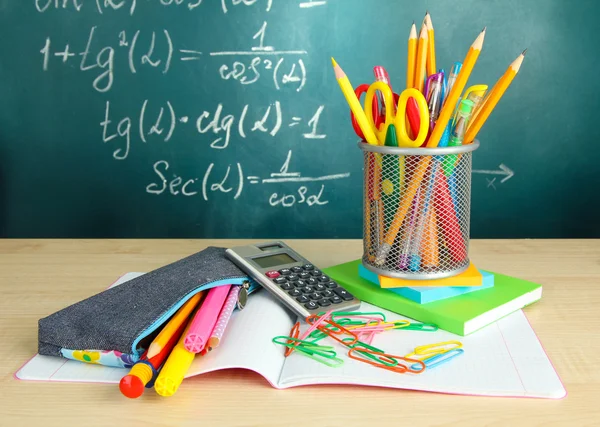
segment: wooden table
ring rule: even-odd
[[[0,330],[3,346],[0,356],[0,425],[74,426],[81,423],[92,425],[171,425],[238,426],[394,426],[415,424],[492,426],[519,425],[600,425],[600,240],[478,240],[471,243],[471,258],[480,267],[544,284],[543,300],[525,309],[527,315],[567,388],[568,396],[562,400],[468,397],[361,387],[304,387],[282,391],[272,389],[260,375],[239,370],[219,372],[186,380],[175,397],[164,399],[151,392],[134,401],[123,398],[114,385],[23,382],[13,379],[13,373],[36,352],[38,319],[104,289],[121,274],[130,271],[148,271],[186,256],[209,245],[228,246],[253,242],[245,240],[2,240],[0,244]],[[289,244],[317,264],[324,267],[358,258],[362,254],[359,240],[287,240]],[[296,417],[306,408],[311,408],[307,419]]]

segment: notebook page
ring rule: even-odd
[[[462,341],[465,352],[448,363],[437,366],[420,374],[400,374],[377,368],[349,358],[343,347],[331,339],[323,339],[323,343],[335,346],[339,356],[345,361],[343,367],[331,368],[303,356],[293,354],[285,361],[280,383],[281,388],[313,384],[353,384],[418,390],[457,394],[558,398],[564,397],[566,392],[522,311],[518,311],[466,337],[462,337],[443,331],[430,332],[410,331],[389,331],[375,338],[373,345],[389,353],[402,356],[410,352],[417,346],[451,340]],[[360,311],[383,311],[389,320],[403,318],[397,315],[364,303]]]
[[[267,379],[272,385],[277,386],[284,360],[282,352],[271,343],[272,338],[278,335],[288,335],[295,321],[293,315],[279,304],[266,291],[262,290],[251,294],[244,310],[235,310],[225,332],[220,346],[205,356],[197,356],[186,377],[216,370],[232,368],[242,368],[255,371]],[[52,356],[44,356],[37,354],[16,373],[14,377],[23,380],[112,383],[118,383],[127,372],[125,369],[94,365]],[[116,286],[144,273],[127,273],[111,286]]]

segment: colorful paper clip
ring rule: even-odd
[[[425,369],[425,365],[422,361],[376,351],[366,348],[360,348],[355,346],[349,350],[348,355],[351,358],[376,367],[398,373],[404,373],[408,372],[416,374],[422,373]],[[396,361],[397,365],[391,366],[381,361],[381,357],[391,360]],[[373,359],[367,361],[366,354],[375,355],[379,360],[379,362],[374,362]],[[409,363],[407,366],[398,361],[402,360]],[[354,352],[358,353],[363,357],[355,356]]]
[[[454,348],[443,353],[439,353],[422,360],[422,362],[428,370],[436,366],[440,365],[449,361],[455,357],[460,355],[464,353],[464,350],[461,348]],[[414,367],[419,365],[413,364],[411,367],[417,369]]]
[[[296,338],[285,336],[278,336],[272,339],[273,343],[287,347],[290,349],[298,351],[302,354],[328,366],[333,367],[339,367],[344,363],[342,359],[338,358],[337,354],[332,346],[324,346]]]
[[[410,323],[409,325],[402,328],[404,330],[411,330],[427,332],[434,332],[438,330],[438,329],[437,325],[433,324],[423,323]]]
[[[421,360],[425,359],[430,356],[438,354],[442,354],[447,352],[451,350],[458,349],[462,347],[462,343],[451,340],[453,341],[448,341],[437,343],[420,346],[415,348],[413,352],[404,356],[407,357],[413,357],[418,358]]]

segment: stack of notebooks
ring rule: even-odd
[[[473,264],[462,274],[446,279],[420,281],[399,279],[380,276],[366,269],[359,260],[324,269],[324,272],[361,300],[422,322],[435,324],[440,328],[458,335],[465,336],[514,312],[540,299],[542,294],[542,287],[538,284],[496,273],[478,270]]]

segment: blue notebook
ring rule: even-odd
[[[420,304],[424,304],[456,296],[489,288],[494,286],[494,275],[486,271],[480,270],[482,277],[482,286],[462,287],[414,287],[388,288],[388,290]],[[379,279],[377,274],[367,269],[361,264],[359,266],[359,276],[375,285],[379,286]]]

